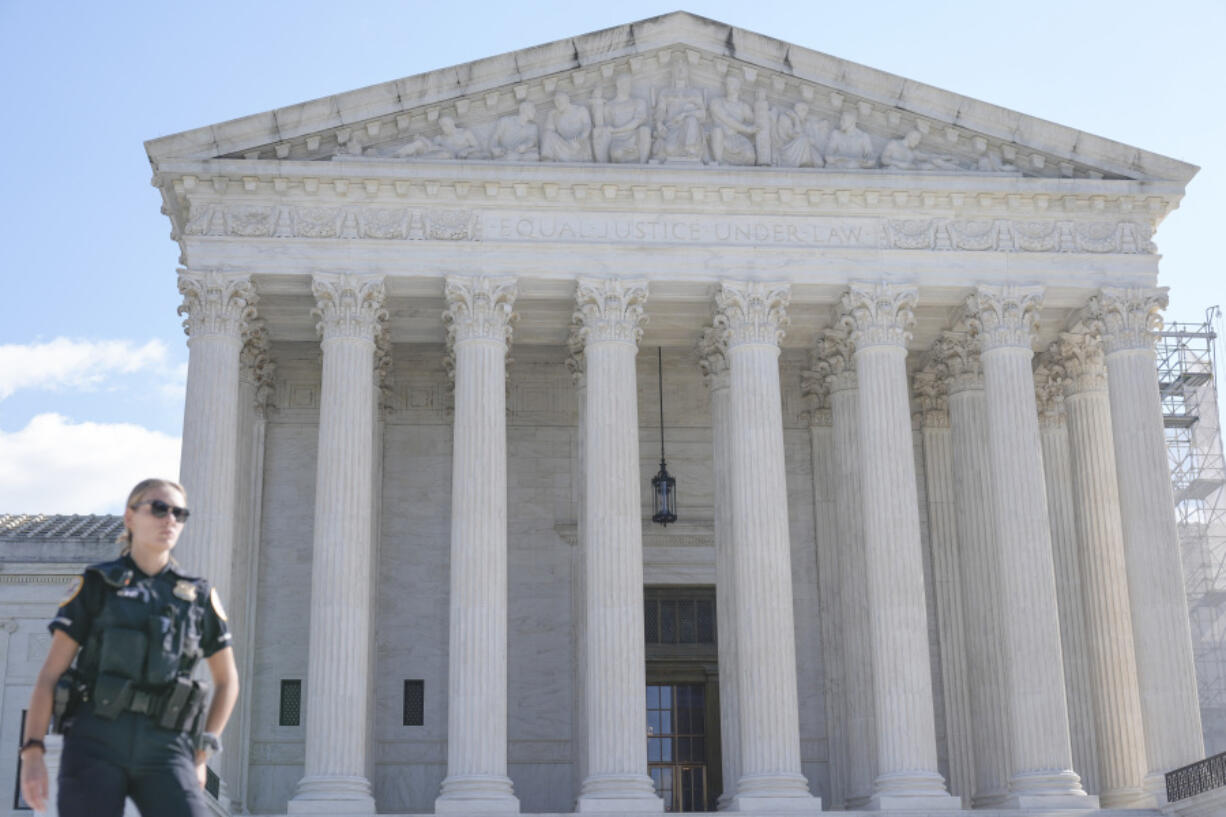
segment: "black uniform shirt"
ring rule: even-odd
[[[67,597],[61,604],[54,619],[48,625],[50,631],[61,630],[80,645],[86,645],[96,619],[110,595],[126,601],[122,606],[122,616],[132,619],[130,625],[141,626],[144,618],[160,614],[169,605],[180,606],[184,601],[203,609],[200,618],[200,648],[205,659],[231,644],[231,635],[225,614],[216,592],[206,580],[188,576],[170,564],[154,577],[144,574],[129,555],[125,555],[116,560],[89,566],[75,581]]]

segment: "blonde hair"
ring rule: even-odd
[[[177,491],[183,496],[186,504],[187,496],[185,489],[178,483],[169,479],[157,478],[148,478],[137,483],[130,492],[125,505],[125,509],[131,509],[136,507],[148,492],[156,488],[170,488]],[[125,524],[123,531],[119,535],[116,540],[121,546],[120,557],[130,553],[132,545],[132,534]]]

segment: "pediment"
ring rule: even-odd
[[[1130,179],[1185,184],[1197,170],[1194,166],[682,12],[371,87],[149,142],[147,148],[155,167],[177,159],[275,160],[308,162],[507,163],[779,167],[813,171],[986,174],[1052,178]]]

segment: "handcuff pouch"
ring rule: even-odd
[[[110,673],[100,672],[95,682],[93,698],[94,702],[94,712],[98,717],[109,720],[114,720],[119,714],[127,709],[131,703],[134,692],[134,682],[129,678]]]

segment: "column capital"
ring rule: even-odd
[[[914,309],[918,300],[917,287],[884,283],[867,283],[853,282],[841,297],[842,325],[850,332],[850,339],[857,351],[872,346],[897,346],[905,349],[912,336],[911,330],[915,323]]]
[[[1052,344],[1048,349],[1037,357],[1033,376],[1039,423],[1041,427],[1051,427],[1064,425],[1066,421],[1064,405],[1064,390],[1065,371],[1055,348],[1056,344]]]
[[[255,317],[258,296],[247,274],[226,273],[215,271],[195,271],[181,268],[178,272],[178,290],[185,297],[177,312],[187,316],[183,323],[184,331],[191,339],[211,335],[219,335],[240,339],[248,321]]]
[[[950,330],[942,332],[931,348],[932,359],[943,367],[940,373],[946,380],[945,385],[950,395],[973,389],[984,389],[982,362],[980,354],[981,348],[978,339],[965,330]]]
[[[922,426],[926,428],[950,428],[948,405],[948,388],[949,380],[945,365],[932,360],[924,368],[916,372],[913,378],[914,391],[920,405],[920,414]]]
[[[512,310],[517,294],[516,279],[512,277],[466,276],[450,275],[445,278],[444,295],[448,306],[442,316],[447,328],[447,345],[453,348],[456,343],[471,340],[483,340],[503,343],[509,346],[512,333],[512,323],[517,317]]]
[[[1051,348],[1064,371],[1064,393],[1068,396],[1091,391],[1105,392],[1107,388],[1107,374],[1102,337],[1098,332],[1079,325],[1073,331],[1061,333],[1059,340],[1052,344]]]
[[[1163,323],[1160,312],[1168,305],[1168,287],[1152,288],[1102,288],[1097,295],[1091,297],[1083,312],[1086,319],[1099,323],[1107,354],[1134,349],[1153,349],[1156,333],[1161,330]]]
[[[365,340],[372,343],[389,315],[383,306],[385,297],[383,276],[368,276],[344,273],[340,274],[314,274],[312,282],[312,292],[316,299],[317,306],[310,313],[319,319],[315,327],[324,341],[343,338]]]
[[[576,285],[576,309],[573,315],[573,322],[578,325],[578,338],[583,345],[593,342],[625,342],[637,345],[641,338],[647,318],[643,313],[648,293],[647,279],[589,278],[578,278]]]
[[[583,388],[585,384],[586,364],[584,352],[584,343],[581,331],[582,327],[578,324],[571,324],[567,341],[568,355],[565,362],[567,368],[571,375],[572,381],[576,387]]]
[[[967,322],[972,334],[977,337],[983,352],[1006,347],[1021,347],[1032,351],[1033,338],[1038,324],[1038,313],[1043,297],[1043,287],[997,286],[980,286],[967,298],[965,308]]]
[[[716,295],[715,326],[723,331],[723,340],[728,350],[744,345],[752,344],[778,347],[789,324],[786,311],[790,298],[790,283],[775,281],[733,281],[723,280]]]
[[[263,415],[272,405],[272,398],[275,388],[275,373],[276,365],[270,356],[269,338],[265,322],[259,318],[250,319],[242,336],[243,345],[240,351],[240,376],[245,378],[255,386],[255,398],[254,407],[258,414]]]
[[[728,388],[729,384],[729,367],[726,354],[727,350],[722,331],[713,326],[704,329],[702,337],[698,345],[699,365],[708,389],[712,392]]]

